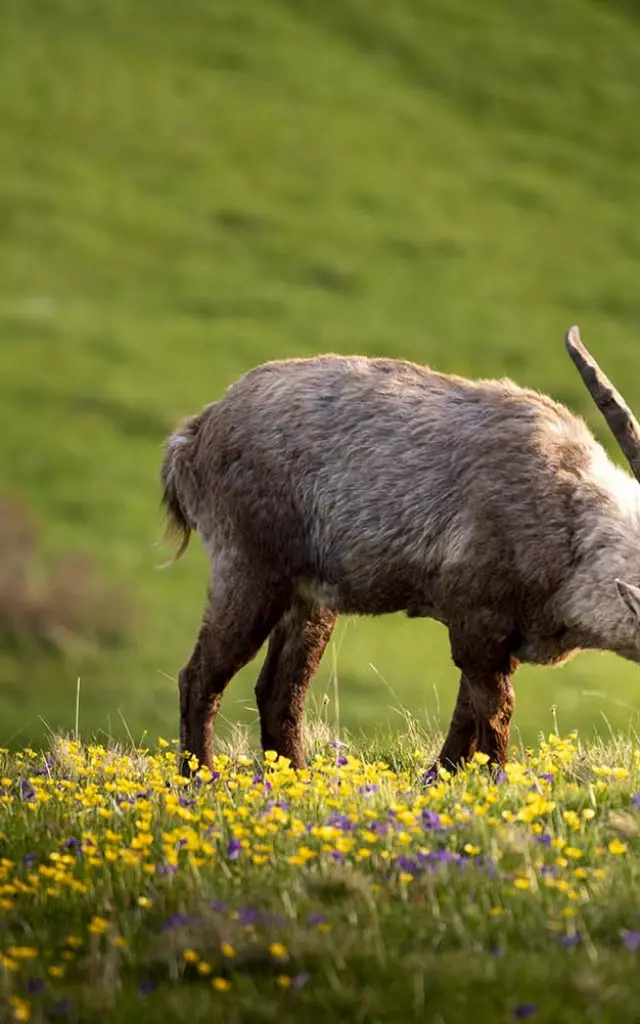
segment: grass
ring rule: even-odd
[[[54,736],[46,753],[29,750],[0,754],[0,999],[4,1020],[95,1022],[200,1021],[443,1021],[507,1022],[527,1017],[551,1024],[632,1019],[639,994],[640,917],[635,896],[640,878],[640,756],[636,742],[617,735],[608,746],[551,734],[534,748],[517,749],[502,774],[493,778],[478,760],[453,780],[444,773],[425,788],[424,775],[438,741],[410,720],[403,734],[379,735],[363,745],[336,743],[321,722],[313,724],[309,770],[297,773],[268,753],[263,764],[237,742],[218,755],[213,775],[203,770],[192,783],[177,775],[173,745],[161,739],[153,749],[107,747]]]
[[[286,0],[189,0],[180,8],[165,0],[59,0],[2,0],[3,52],[0,71],[0,494],[26,501],[40,525],[42,570],[70,550],[91,555],[134,609],[126,644],[55,656],[0,651],[0,741],[33,744],[68,721],[82,677],[84,727],[125,738],[122,714],[138,739],[144,730],[174,732],[176,676],[196,633],[207,569],[196,547],[176,570],[159,574],[158,468],[161,442],[179,417],[218,397],[237,375],[263,359],[333,350],[406,356],[464,374],[513,376],[583,410],[606,443],[610,444],[562,349],[562,332],[576,320],[629,400],[640,406],[640,377],[636,371],[640,199],[637,187],[640,26],[635,6],[626,2],[474,0],[373,2]],[[334,666],[338,668],[341,722],[355,729],[396,722],[398,706],[428,716],[448,714],[457,684],[441,627],[394,618],[347,623],[324,661],[314,693],[335,721]],[[609,657],[588,656],[558,672],[527,670],[520,675],[518,721],[528,738],[549,725],[556,704],[561,724],[591,731],[604,712],[614,729],[638,709],[636,670]],[[255,668],[245,671],[227,696],[226,717],[248,721]]]

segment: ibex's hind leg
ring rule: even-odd
[[[216,563],[205,616],[194,651],[179,676],[180,698],[180,729],[181,749],[196,757],[200,765],[212,766],[214,723],[224,689],[233,676],[256,655],[279,619],[290,600],[290,588],[284,581],[276,580],[247,559],[226,554],[220,565]],[[190,772],[188,763],[183,759],[182,770],[186,775]]]
[[[471,688],[464,674],[462,673],[455,707],[446,739],[438,758],[438,763],[449,770],[454,770],[459,767],[472,756],[476,745],[476,714],[473,701]]]
[[[265,662],[256,685],[256,696],[260,715],[262,747],[265,751],[271,749],[290,759],[293,767],[302,769],[305,765],[302,732],[304,702],[308,686],[318,666],[335,625],[336,613],[307,600],[296,598],[272,633]]]

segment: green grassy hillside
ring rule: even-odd
[[[632,403],[640,404],[640,300],[637,287],[640,229],[638,102],[640,98],[640,23],[631,3],[474,1],[286,0],[188,0],[178,8],[167,0],[0,0],[2,39],[0,86],[0,494],[26,500],[39,523],[43,564],[70,549],[90,553],[134,609],[126,645],[61,658],[5,647],[0,651],[0,741],[35,739],[45,726],[71,725],[79,674],[83,727],[123,734],[122,714],[137,737],[146,728],[175,734],[175,673],[190,651],[206,580],[206,560],[195,546],[177,568],[160,574],[157,474],[163,438],[179,417],[218,397],[239,373],[264,359],[330,350],[402,355],[462,373],[513,376],[581,409],[609,445],[562,348],[562,332],[576,320]],[[326,714],[353,728],[396,719],[399,705],[447,718],[456,684],[443,629],[395,618],[344,623],[314,688],[314,698],[331,697]],[[557,703],[561,728],[628,721],[629,710],[640,707],[640,673],[610,657],[588,656],[559,671],[522,671],[517,722],[530,737]],[[227,694],[225,715],[251,720],[253,667]]]

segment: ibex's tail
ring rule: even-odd
[[[179,540],[180,546],[168,565],[177,561],[187,549],[194,523],[190,520],[188,510],[194,507],[195,498],[193,474],[190,466],[191,444],[197,431],[197,421],[200,417],[192,417],[175,432],[167,441],[161,471],[161,481],[163,489],[162,502],[166,517],[165,539],[171,542]]]

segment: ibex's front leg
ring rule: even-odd
[[[215,567],[213,582],[210,589],[208,607],[193,654],[179,676],[180,700],[180,728],[181,750],[196,758],[200,765],[212,768],[214,723],[224,690],[231,678],[255,656],[282,614],[289,597],[289,586],[260,573],[258,566],[238,557],[231,559],[227,551]],[[190,775],[189,760],[182,758],[181,771]]]
[[[493,765],[503,765],[507,759],[510,733],[510,722],[516,698],[510,681],[518,662],[513,656],[514,642],[513,635],[502,629],[503,623],[497,622],[500,632],[499,638],[492,637],[492,618],[488,613],[474,621],[465,623],[463,628],[450,630],[453,661],[463,671],[455,710],[450,728],[438,762],[449,770],[454,770],[462,765],[476,750],[487,755]]]
[[[476,715],[469,683],[464,674],[462,674],[459,687],[456,704],[445,742],[438,758],[438,763],[450,771],[455,770],[471,757],[475,749],[476,739]]]

